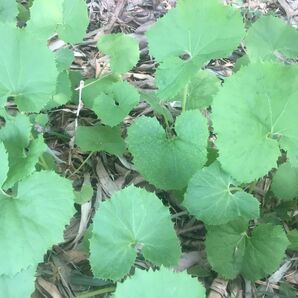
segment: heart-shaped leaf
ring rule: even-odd
[[[190,213],[209,225],[215,225],[224,224],[241,216],[248,219],[253,219],[259,217],[259,204],[258,200],[248,193],[237,187],[237,182],[233,179],[225,172],[221,168],[219,162],[214,162],[212,165],[199,171],[190,179],[183,203],[183,206],[187,208]]]
[[[137,91],[133,86],[126,82],[123,81],[112,84],[110,88],[105,92],[101,94],[95,98],[94,103],[92,109],[97,115],[101,119],[102,123],[108,125],[112,127],[118,125],[131,110],[139,101],[140,97]]]
[[[90,240],[90,249],[91,255],[90,259],[93,271],[96,276],[107,279],[118,280],[125,276],[133,265],[137,255],[137,252],[141,251],[144,257],[155,264],[169,266],[177,264],[181,253],[178,239],[172,224],[169,211],[155,195],[142,189],[131,186],[114,194],[111,199],[101,203],[100,208],[94,217],[93,234]],[[158,225],[159,229],[152,229],[152,225]]]
[[[273,168],[277,166],[277,160],[280,154],[280,148],[285,150],[292,166],[298,167],[298,138],[296,137],[298,124],[298,111],[297,90],[294,86],[298,86],[298,66],[277,64],[268,62],[249,65],[242,68],[234,75],[228,79],[215,97],[212,108],[214,129],[217,134],[216,144],[219,150],[219,160],[224,170],[228,172],[239,182],[250,182],[263,176]]]
[[[29,266],[36,266],[39,262],[43,260],[43,256],[51,246],[63,240],[63,231],[74,212],[73,203],[74,197],[71,182],[59,176],[53,172],[45,172],[36,172],[23,180],[18,185],[17,194],[12,196],[0,193],[0,208],[1,212],[0,223],[1,228],[0,231],[1,242],[0,251],[0,260],[1,264],[0,273],[11,277]],[[43,211],[47,212],[46,217]]]
[[[129,149],[133,156],[134,163],[138,171],[151,183],[159,188],[167,190],[184,188],[193,174],[205,164],[207,160],[207,148],[208,132],[206,119],[201,115],[199,111],[188,111],[178,116],[176,122],[175,129],[176,135],[168,136],[156,118],[142,117],[136,120],[128,130],[128,135],[127,140]]]

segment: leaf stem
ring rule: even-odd
[[[188,82],[184,89],[183,97],[182,108],[182,112],[185,112],[186,111],[186,107],[188,94],[189,87],[189,83]]]
[[[8,198],[12,198],[12,196],[7,194],[5,191],[4,192],[2,188],[0,188],[0,190],[1,194]]]
[[[115,291],[116,287],[111,287],[107,288],[101,289],[91,292],[88,292],[88,293],[77,296],[77,298],[84,298],[95,297],[93,296],[98,295],[111,292]]]
[[[69,177],[72,177],[73,176],[81,170],[81,169],[87,162],[92,156],[94,152],[91,152],[87,157],[77,169],[72,173],[71,174]]]

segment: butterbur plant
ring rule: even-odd
[[[82,41],[88,28],[87,6],[84,0],[34,0],[26,26],[19,28],[16,24],[18,9],[17,2],[5,1],[0,4],[0,114],[1,118],[0,137],[0,297],[19,298],[29,297],[34,290],[36,269],[47,250],[63,241],[63,232],[75,213],[74,204],[82,204],[91,199],[93,191],[91,185],[83,185],[81,192],[74,192],[71,181],[65,174],[46,163],[45,154],[54,155],[41,131],[36,129],[36,125],[44,125],[51,117],[51,110],[71,102],[77,106],[73,137],[65,147],[88,155],[88,159],[99,152],[105,152],[114,159],[129,159],[133,164],[133,170],[144,178],[143,188],[139,185],[129,185],[94,205],[97,209],[90,222],[88,241],[89,262],[94,277],[115,283],[114,297],[171,297],[192,298],[205,297],[207,283],[192,276],[186,272],[173,272],[187,247],[177,234],[172,205],[174,197],[175,209],[204,224],[204,248],[212,275],[231,280],[239,276],[251,281],[265,278],[277,270],[287,256],[287,250],[298,250],[297,231],[293,218],[298,194],[298,104],[297,100],[298,92],[298,32],[279,18],[272,16],[262,16],[248,28],[245,28],[240,11],[224,5],[218,0],[178,0],[177,5],[150,27],[146,34],[150,54],[157,62],[154,91],[145,94],[123,76],[136,67],[139,60],[139,46],[137,40],[124,33],[102,34],[96,45],[100,53],[106,56],[105,63],[95,78],[82,78],[79,88],[75,90],[70,67],[74,58],[73,45]],[[237,61],[233,74],[222,81],[207,66],[211,60],[228,58],[242,42],[246,53]],[[133,111],[142,100],[147,101],[154,111],[150,116],[139,116]],[[47,45],[47,39],[54,35],[65,42],[65,46],[53,53]],[[92,121],[85,121],[79,116],[82,108],[92,115]],[[174,114],[165,107],[172,102],[181,102]],[[140,270],[140,260],[148,270]],[[265,180],[268,187],[259,191]],[[291,206],[284,212],[278,211],[285,206]],[[183,194],[181,199],[175,198],[177,193]]]

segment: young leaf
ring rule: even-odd
[[[106,279],[118,280],[125,276],[133,265],[138,251],[141,251],[144,257],[155,264],[169,266],[177,264],[181,253],[178,239],[172,224],[169,211],[155,195],[144,190],[133,186],[129,186],[113,195],[111,199],[102,203],[99,210],[94,217],[93,234],[90,240],[90,260],[93,272],[97,276]],[[158,230],[151,227],[158,225]]]
[[[113,128],[101,125],[97,125],[92,127],[82,126],[78,127],[75,138],[75,143],[84,151],[91,151],[95,152],[100,151],[105,151],[117,155],[121,155],[125,150],[125,143],[121,136],[121,132],[119,127],[113,127]]]
[[[298,120],[297,116],[298,110],[297,93],[295,87],[298,83],[298,65],[285,65],[270,63],[260,63],[241,68],[235,75],[228,79],[214,99],[213,110],[213,119],[214,129],[217,134],[216,144],[219,150],[219,160],[224,170],[229,173],[240,182],[250,182],[261,177],[274,167],[280,154],[280,147],[286,151],[291,165],[298,168],[298,140],[296,136],[296,127],[298,127]]]
[[[225,7],[216,0],[202,1],[192,0],[184,1],[178,1],[177,7],[170,11],[154,25],[147,32],[150,53],[156,58],[158,62],[162,62],[156,74],[156,83],[159,88],[159,94],[162,99],[166,99],[173,98],[183,88],[202,65],[212,59],[224,57],[228,56],[239,44],[244,34],[244,28],[242,18],[239,11],[234,10],[232,7]]]
[[[132,37],[122,33],[118,33],[116,34],[111,34],[102,36],[98,42],[97,45],[100,51],[107,55],[111,56],[111,68],[112,72],[119,73],[124,73],[132,69],[137,63],[139,59],[139,46],[137,41]]]
[[[210,166],[199,171],[190,179],[183,203],[183,206],[193,215],[194,215],[208,225],[217,225],[224,224],[241,216],[248,219],[253,219],[259,217],[259,204],[258,200],[248,193],[239,188],[235,187],[238,183],[225,172],[221,168],[219,162],[215,162]]]
[[[50,99],[55,90],[57,72],[53,54],[49,51],[45,43],[41,42],[24,29],[19,29],[7,24],[0,24],[0,33],[2,40],[2,45],[0,49],[0,107],[4,106],[8,97],[14,97],[19,109],[26,112],[39,112]]]
[[[143,116],[135,121],[128,130],[128,134],[127,141],[129,149],[133,156],[134,163],[138,171],[144,176],[146,180],[153,184],[157,187],[166,190],[181,189],[185,187],[193,174],[204,165],[207,160],[207,149],[208,131],[206,119],[197,111],[188,111],[177,117],[175,128],[176,136],[167,136],[165,131],[156,119]]]
[[[17,3],[15,0],[10,0],[8,1],[1,1],[0,6],[0,22],[15,22],[17,14],[18,14]]]
[[[113,127],[119,124],[128,114],[132,109],[139,102],[140,98],[138,91],[134,87],[128,83],[124,81],[112,84],[110,88],[107,91],[100,94],[94,99],[94,103],[92,109],[101,120],[103,124]]]
[[[132,278],[128,279],[123,283],[118,283],[114,298],[137,298],[141,297],[145,298],[160,297],[191,298],[206,298],[205,289],[203,285],[194,278],[193,278],[185,272],[176,273],[163,267],[158,271],[153,271],[137,270]]]
[[[89,22],[88,13],[86,3],[84,0],[64,0],[63,5],[63,21],[62,25],[58,24],[57,31],[60,38],[66,42],[74,44],[74,43],[78,43],[82,41],[86,33]]]
[[[18,273],[14,276],[10,277],[6,275],[0,275],[0,292],[2,296],[2,297],[11,298],[30,297],[34,290],[35,286],[35,277],[34,275],[36,270],[35,266],[32,266]]]
[[[9,171],[8,156],[8,155],[5,148],[3,143],[0,143],[0,159],[1,163],[0,172],[0,188],[1,188],[6,179],[8,171]]]
[[[93,189],[91,185],[89,184],[83,184],[80,191],[76,191],[74,192],[75,198],[75,202],[80,205],[85,203],[91,200],[93,195]]]
[[[279,167],[273,178],[271,188],[274,194],[280,199],[286,201],[291,200],[298,196],[298,168],[295,168],[291,166],[290,162],[286,162],[280,166]]]
[[[275,226],[271,224],[265,224],[257,226],[249,237],[247,233],[247,224],[241,219],[219,226],[207,226],[206,249],[209,262],[214,270],[228,279],[234,279],[240,272],[246,279],[253,280],[263,278],[277,269],[281,262],[289,242],[281,226]]]
[[[7,197],[0,194],[0,207],[1,213],[0,222],[1,230],[0,234],[2,240],[0,248],[0,261],[1,263],[0,274],[12,276],[29,266],[36,266],[43,258],[43,254],[54,244],[63,240],[63,231],[66,225],[69,221],[74,211],[73,204],[74,197],[71,182],[63,178],[52,172],[36,172],[27,178],[19,182],[17,193],[14,197]]]
[[[247,53],[251,61],[262,60],[279,60],[279,58],[294,58],[298,57],[298,31],[289,25],[285,23],[282,19],[272,16],[263,16],[254,23],[248,30],[247,35],[245,39],[245,43],[247,48]]]
[[[56,62],[57,68],[59,72],[64,72],[62,71],[68,70],[72,63],[74,59],[74,55],[72,51],[70,49],[66,48],[62,48],[55,53],[56,57]]]

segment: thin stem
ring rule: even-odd
[[[109,293],[115,291],[116,288],[114,287],[110,287],[108,288],[100,289],[92,292],[88,292],[88,293],[77,296],[77,298],[84,298],[95,297],[93,296],[103,294],[105,293]]]
[[[72,177],[73,176],[80,171],[82,167],[86,164],[88,160],[92,157],[93,153],[92,151],[82,163],[69,177]]]
[[[182,112],[185,112],[186,110],[187,101],[188,95],[189,84],[188,82],[184,89],[183,99],[182,106]]]

